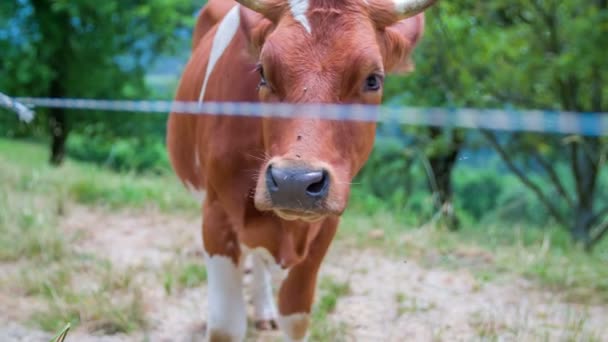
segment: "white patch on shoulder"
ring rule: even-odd
[[[201,203],[204,201],[205,197],[205,192],[195,187],[194,185],[187,181],[184,182],[184,183],[186,187],[197,201]]]
[[[204,80],[199,97],[199,103],[203,102],[204,97],[209,79],[215,65],[234,37],[240,25],[240,18],[239,9],[240,5],[236,5],[227,13],[220,23],[215,34],[212,44]]]
[[[300,22],[309,34],[311,33],[311,27],[307,18],[306,14],[308,10],[309,6],[309,0],[288,0],[292,14],[295,20]]]
[[[307,341],[308,337],[308,327],[310,323],[310,315],[307,313],[296,313],[291,315],[283,316],[278,316],[277,323],[280,329],[284,332],[286,336],[286,340],[290,342],[302,342]],[[304,336],[301,336],[303,332],[304,332]],[[306,329],[306,332],[301,330]]]
[[[208,277],[208,309],[209,315],[207,325],[207,341],[213,334],[222,335],[229,335],[235,341],[240,341],[244,340],[247,326],[246,307],[243,294],[242,270],[228,257],[219,255],[215,255],[210,257],[205,253],[206,266]]]

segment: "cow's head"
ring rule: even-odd
[[[252,53],[257,58],[260,77],[259,90],[260,101],[267,102],[314,103],[349,103],[380,104],[382,96],[385,73],[411,69],[409,55],[423,30],[424,23],[423,10],[433,4],[435,0],[236,0],[253,11],[241,9],[241,25],[250,41]],[[284,219],[300,219],[313,221],[328,215],[339,215],[345,209],[352,179],[364,164],[373,146],[375,127],[373,123],[333,121],[313,119],[270,119],[263,119],[263,137],[267,159],[260,171],[255,193],[255,205],[260,210],[271,210]]]

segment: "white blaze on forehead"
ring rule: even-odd
[[[204,80],[199,97],[199,102],[202,104],[208,82],[215,65],[234,37],[240,25],[239,5],[235,5],[225,16],[220,23],[215,34],[212,44]]]
[[[301,23],[308,33],[311,33],[311,27],[308,21],[306,14],[308,10],[309,6],[309,0],[288,0],[292,14],[295,20]]]

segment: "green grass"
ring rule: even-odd
[[[406,314],[423,312],[431,310],[435,308],[435,303],[425,303],[421,302],[415,297],[409,297],[403,293],[400,292],[395,295],[395,300],[397,304],[397,315],[400,316]]]
[[[162,269],[160,276],[162,280],[164,289],[167,294],[171,294],[175,291],[180,291],[189,288],[194,288],[202,286],[207,279],[207,273],[202,260],[186,260],[178,259],[167,262]]]
[[[142,298],[132,270],[116,271],[109,262],[76,252],[72,245],[79,239],[60,230],[58,223],[65,212],[66,203],[72,201],[85,202],[76,189],[89,192],[88,201],[97,205],[142,207],[153,206],[161,209],[190,210],[184,199],[173,201],[172,197],[158,197],[164,191],[173,192],[175,198],[180,198],[175,187],[155,185],[156,178],[139,179],[131,175],[120,175],[69,161],[63,167],[55,169],[46,165],[46,155],[39,145],[9,141],[0,139],[0,198],[0,262],[17,266],[16,271],[0,275],[0,288],[4,291],[31,298],[45,305],[31,316],[31,323],[48,331],[55,332],[70,322],[73,326],[84,325],[87,330],[108,333],[130,332],[145,326]],[[96,178],[94,191],[89,191],[83,184]],[[93,287],[82,287],[83,281],[92,283]],[[138,192],[144,193],[137,196],[123,195]],[[153,191],[138,191],[147,188]],[[73,281],[78,275],[78,284]],[[106,188],[98,184],[108,184]]]
[[[347,295],[350,291],[349,284],[345,282],[343,283],[334,281],[334,280],[328,277],[324,277],[320,280],[319,287],[321,294],[320,298],[317,303],[317,310],[321,315],[325,315],[334,311],[337,304],[338,299],[343,296]]]
[[[0,259],[0,263],[15,263],[24,271],[7,276],[0,275],[0,287],[47,302],[47,308],[36,313],[31,322],[42,328],[55,332],[69,322],[82,325],[93,331],[109,333],[134,331],[146,325],[135,271],[116,272],[108,262],[74,252],[72,245],[79,238],[63,232],[56,226],[72,202],[108,208],[147,208],[198,215],[199,206],[173,175],[139,175],[131,173],[117,173],[90,165],[69,160],[60,168],[48,167],[46,149],[39,145],[0,139]],[[354,201],[344,217],[337,238],[345,244],[358,248],[377,248],[393,256],[415,261],[425,266],[471,270],[480,284],[516,276],[523,276],[576,302],[585,303],[608,303],[608,238],[590,254],[574,247],[565,231],[553,228],[541,229],[522,225],[506,226],[496,221],[486,221],[485,225],[465,224],[460,232],[454,233],[437,228],[434,222],[421,226],[412,226],[407,217],[417,213],[396,213],[377,201]],[[311,340],[339,340],[345,336],[345,327],[329,319],[340,298],[348,294],[348,284],[338,283],[330,279],[321,279],[313,316]],[[203,265],[186,257],[166,265],[160,277],[167,293],[202,285],[207,278]],[[73,284],[74,274],[84,275],[99,286],[92,289],[83,289]],[[419,310],[420,304],[405,298],[397,298],[403,311]],[[479,322],[480,334],[492,338],[495,326]]]
[[[71,325],[72,324],[68,323],[55,335],[51,341],[52,342],[64,342],[70,329],[71,329]]]
[[[565,294],[566,298],[575,302],[586,303],[600,302],[608,303],[608,255],[608,241],[604,241],[594,249],[593,253],[587,253],[574,245],[566,232],[557,228],[541,228],[519,226],[505,227],[496,222],[487,226],[467,225],[458,232],[450,232],[431,224],[421,227],[411,227],[381,207],[372,215],[359,215],[356,210],[349,209],[343,219],[338,234],[338,238],[358,248],[377,248],[396,257],[411,259],[429,267],[444,267],[450,269],[469,269],[481,283],[506,277],[521,276],[528,278],[549,289]],[[369,239],[370,232],[379,229],[384,230],[384,237],[380,239]]]
[[[141,284],[134,281],[135,270],[116,271],[107,261],[90,258],[84,258],[72,252],[61,260],[42,264],[28,261],[23,264],[19,273],[8,279],[0,285],[17,294],[42,301],[45,305],[33,313],[30,320],[31,324],[47,331],[55,331],[67,323],[76,326],[83,325],[88,331],[108,334],[132,332],[146,326],[144,307],[140,290]],[[82,286],[83,282],[90,283],[90,286]]]
[[[0,286],[9,288],[8,290],[20,295],[40,300],[46,305],[33,313],[30,320],[32,324],[47,331],[55,331],[67,323],[77,326],[82,325],[89,331],[107,334],[132,332],[146,326],[142,297],[140,291],[141,284],[133,280],[137,270],[128,269],[123,271],[118,271],[107,261],[76,254],[74,251],[69,250],[61,260],[46,261],[41,263],[29,260],[22,262],[21,271],[3,282]],[[82,282],[91,284],[83,287]]]
[[[56,261],[62,259],[66,254],[66,245],[68,242],[66,237],[58,233],[53,223],[53,218],[44,213],[36,212],[36,209],[26,211],[21,208],[13,210],[8,210],[3,205],[0,211],[0,215],[5,215],[7,219],[0,223],[0,261],[16,261],[24,257],[32,260],[46,262]]]
[[[318,287],[319,294],[315,303],[313,310],[310,337],[311,341],[345,341],[346,325],[333,322],[329,319],[329,315],[335,310],[338,300],[350,292],[350,287],[348,283],[344,282],[337,282],[331,278],[327,277],[322,277],[319,282]]]
[[[105,334],[129,333],[143,328],[146,324],[141,292],[133,288],[131,293],[118,297],[113,293],[102,290],[83,294],[75,293],[62,294],[51,301],[48,308],[34,314],[31,321],[46,331],[55,331],[69,322],[73,325],[85,325],[88,331]]]
[[[120,208],[127,207],[136,208],[153,207],[166,212],[183,211],[194,213],[198,212],[199,205],[185,189],[181,183],[170,173],[166,175],[148,175],[144,176],[133,173],[116,173],[88,164],[76,162],[69,159],[59,168],[53,168],[46,163],[48,158],[47,153],[43,146],[36,144],[0,139],[0,163],[2,167],[0,175],[0,183],[9,185],[7,190],[26,192],[30,195],[34,194],[48,196],[57,201],[64,201],[68,199],[84,204],[105,206],[111,208]]]
[[[16,182],[8,169],[9,165],[0,158],[0,165],[4,165],[0,171],[0,184],[4,185],[0,190],[0,262],[17,261],[25,257],[32,261],[43,262],[51,262],[60,260],[66,256],[69,242],[69,238],[61,234],[55,226],[59,213],[58,206],[62,201],[56,193],[50,206],[47,202],[41,202],[30,196],[22,190],[14,191],[11,187],[23,188],[24,183]]]
[[[144,313],[144,307],[140,290],[141,284],[133,280],[137,270],[129,269],[123,271],[115,270],[108,261],[87,258],[74,254],[58,263],[53,263],[40,266],[29,264],[27,268],[23,269],[18,280],[12,282],[20,284],[19,290],[25,295],[42,299],[47,303],[45,307],[33,313],[31,323],[47,331],[55,331],[67,323],[73,326],[83,325],[88,331],[106,334],[127,333],[140,329],[147,324]],[[90,286],[82,286],[82,282],[90,282]]]

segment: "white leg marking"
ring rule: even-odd
[[[291,315],[283,316],[279,316],[277,322],[280,328],[285,334],[287,341],[292,342],[302,342],[307,341],[308,337],[308,328],[310,319],[308,313],[296,313]]]
[[[219,25],[213,40],[210,54],[204,80],[199,97],[199,103],[202,103],[205,94],[208,81],[215,65],[234,37],[240,25],[239,5],[236,5],[230,10],[222,20]]]
[[[259,247],[252,249],[241,243],[241,249],[245,254],[249,255],[254,254],[264,262],[266,269],[269,273],[271,278],[272,283],[278,286],[286,279],[289,273],[289,269],[284,269],[277,263],[275,259],[269,251],[265,248]]]
[[[208,342],[213,337],[229,337],[234,341],[243,341],[246,333],[247,322],[245,302],[243,296],[242,272],[233,262],[229,257],[216,255],[210,257],[205,254],[208,277],[208,309],[209,313],[206,338]]]
[[[251,253],[252,263],[252,275],[251,292],[254,309],[254,317],[256,321],[267,320],[272,320],[277,318],[274,295],[273,294],[272,281],[270,273],[263,257],[257,253]]]
[[[310,35],[311,31],[311,27],[308,21],[306,14],[308,10],[309,6],[309,0],[289,0],[290,9],[295,20],[301,23],[306,30]]]

